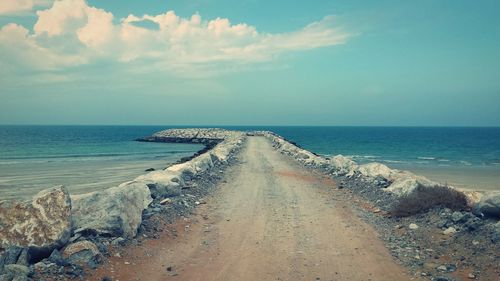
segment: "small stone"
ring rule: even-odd
[[[117,238],[113,240],[112,240],[111,244],[114,246],[119,246],[117,245],[123,246],[125,242],[125,239],[121,237],[119,237]]]
[[[155,169],[153,168],[149,168],[144,171],[148,172],[155,171]]]
[[[130,262],[126,261],[123,263],[126,265],[130,265]]]
[[[169,272],[171,272],[173,270],[172,266],[169,266],[165,269]]]
[[[378,208],[375,209],[371,212],[375,213],[379,213],[382,211]]]
[[[444,235],[451,235],[457,232],[457,231],[454,227],[450,227],[445,230],[443,232]]]
[[[439,266],[436,268],[436,269],[440,271],[447,271],[447,267],[443,265]]]
[[[447,271],[449,272],[453,272],[456,271],[457,267],[453,264],[449,264],[447,267]]]
[[[417,224],[413,223],[412,222],[409,226],[409,229],[414,230],[418,229],[419,227]]]
[[[475,279],[476,277],[474,274],[470,273],[468,275],[469,280],[470,279]]]
[[[64,249],[63,253],[63,257],[70,262],[81,266],[86,265],[90,266],[92,268],[96,268],[98,264],[102,262],[102,255],[97,246],[93,243],[89,241],[84,240],[69,245]]]
[[[167,198],[163,199],[161,202],[160,200],[160,205],[166,205],[172,202],[173,201],[169,198]]]
[[[456,223],[460,222],[464,222],[463,221],[465,217],[465,215],[460,212],[456,211],[454,212],[453,212],[451,216],[451,220]]]
[[[479,245],[479,242],[475,240],[473,240],[472,243],[474,245]]]
[[[439,228],[443,228],[447,226],[448,221],[446,220],[441,220],[435,225]]]

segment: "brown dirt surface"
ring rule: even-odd
[[[335,199],[335,182],[321,175],[305,170],[274,150],[268,140],[262,137],[249,137],[246,146],[240,156],[242,163],[229,168],[225,179],[214,194],[205,199],[206,204],[200,205],[193,216],[181,219],[172,225],[165,225],[157,239],[143,239],[139,245],[129,246],[119,251],[120,256],[112,256],[106,264],[88,276],[90,280],[101,280],[105,276],[118,281],[133,280],[297,280],[410,280],[406,270],[396,263],[374,229],[358,217],[352,209],[349,202]]]

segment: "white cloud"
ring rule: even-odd
[[[14,24],[5,25],[0,31],[0,63],[5,64],[7,59],[12,64],[31,65],[35,69],[63,69],[69,66],[77,66],[83,64],[91,64],[96,60],[107,60],[119,63],[146,60],[160,70],[171,69],[185,69],[201,66],[206,69],[208,65],[216,65],[220,63],[247,64],[269,61],[286,52],[306,50],[335,45],[346,42],[350,35],[335,26],[334,18],[329,16],[295,31],[275,34],[258,32],[255,27],[247,24],[233,24],[226,18],[217,18],[212,20],[204,21],[198,13],[188,18],[179,17],[172,11],[157,15],[130,16],[117,21],[110,12],[90,6],[83,0],[62,0],[54,2],[53,6],[37,13],[38,18],[31,33],[24,27]],[[158,28],[145,28],[145,24],[156,25]]]
[[[0,3],[0,15],[17,15],[32,11],[35,7],[39,6],[43,7],[44,6],[48,6],[54,1],[50,0],[2,0]]]

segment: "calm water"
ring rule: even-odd
[[[10,198],[29,197],[41,189],[58,184],[65,184],[73,194],[106,188],[134,178],[148,168],[162,168],[183,157],[191,154],[200,149],[201,145],[134,142],[135,138],[150,135],[155,132],[173,126],[0,126],[0,198]],[[476,189],[493,189],[500,190],[500,128],[428,128],[406,127],[224,127],[229,129],[250,130],[262,129],[273,131],[311,151],[327,156],[341,154],[353,157],[355,161],[363,163],[374,161],[381,162],[395,168],[410,170],[441,182],[446,182],[460,187]]]
[[[146,143],[133,141],[138,137],[151,135],[165,127],[135,126],[0,126],[0,198],[13,198],[28,197],[40,190],[55,185],[62,184],[68,187],[72,193],[82,193],[107,188],[132,179],[141,174],[148,168],[161,169],[181,158],[192,154],[202,148],[202,145],[188,144]]]
[[[500,128],[432,127],[263,127],[275,132],[311,151],[328,156],[340,154],[351,157],[360,164],[374,161],[383,163],[394,168],[408,170],[424,175],[436,181],[453,185],[457,187],[480,190],[500,190]]]

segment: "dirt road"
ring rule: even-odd
[[[197,209],[197,215],[178,223],[176,232],[164,232],[159,239],[146,240],[139,246],[131,246],[118,257],[112,257],[109,264],[97,272],[93,278],[98,279],[108,275],[112,280],[300,280],[410,280],[404,269],[395,263],[374,230],[352,213],[348,202],[337,201],[333,195],[335,183],[329,179],[307,171],[274,150],[267,139],[260,137],[250,137],[240,156],[242,163],[229,169],[225,182],[221,184],[216,193]]]

